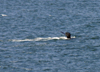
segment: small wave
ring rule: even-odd
[[[1,14],[1,16],[8,16],[5,14]]]
[[[60,40],[61,39],[66,40],[68,38],[64,37],[49,37],[45,38],[37,37],[39,38],[31,39],[27,39],[19,40],[21,39],[17,40],[19,39],[13,39],[10,41],[14,42],[18,42],[31,41],[42,41],[55,40]],[[75,36],[74,36],[70,38],[75,38]]]

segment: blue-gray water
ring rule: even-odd
[[[0,72],[99,72],[100,70],[100,1],[98,0],[0,0]],[[68,40],[66,40],[66,39],[62,33],[59,32],[61,31],[66,32],[70,32],[72,35],[72,39]]]

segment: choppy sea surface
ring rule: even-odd
[[[0,72],[100,72],[100,1],[98,0],[0,0]],[[67,39],[61,32],[61,31],[66,32],[70,32],[71,34],[71,38],[73,39]]]

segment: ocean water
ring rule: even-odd
[[[98,0],[0,0],[0,72],[99,72],[100,70],[100,1]],[[70,32],[71,34],[71,39],[70,40],[65,37],[61,32],[61,31],[66,32]]]

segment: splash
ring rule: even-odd
[[[55,40],[61,40],[59,39],[65,40],[68,38],[64,37],[49,37],[45,38],[37,37],[39,38],[31,39],[27,39],[19,40],[21,39],[17,40],[19,39],[13,39],[10,41],[14,42],[18,42],[31,41],[42,41]],[[70,38],[75,38],[75,36],[74,36]]]

